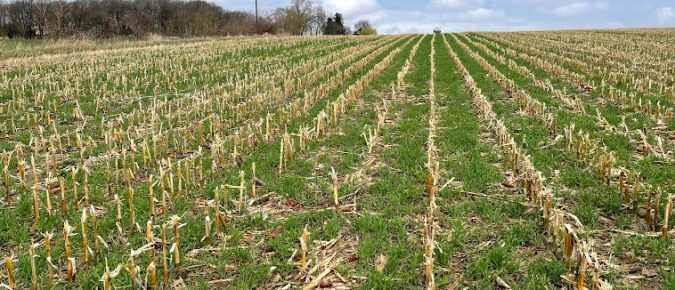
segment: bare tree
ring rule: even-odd
[[[13,36],[23,36],[29,38],[33,38],[32,30],[34,23],[34,8],[35,4],[33,0],[21,0],[10,4],[8,10],[9,8],[9,16],[13,25],[12,26],[12,30],[11,32]]]
[[[270,15],[260,15],[257,30],[255,17],[252,13],[232,11],[226,11],[218,5],[201,0],[24,0],[0,0],[0,36],[31,38],[45,36],[53,38],[70,37],[105,37],[128,36],[144,37],[151,33],[181,36],[234,35],[262,33],[273,33],[277,31],[287,31],[294,34],[312,34],[311,20],[316,7],[310,0],[294,0],[291,6],[283,9],[284,30],[276,29],[279,23]]]
[[[372,28],[372,25],[368,22],[370,21],[366,20],[363,19],[358,21],[354,25],[354,30],[357,31],[365,29]]]
[[[278,8],[276,12],[277,20],[278,23],[282,32],[289,33],[295,35],[302,35],[310,32],[310,29],[312,21],[312,17],[314,10],[314,3],[310,0],[292,0],[290,7]]]
[[[51,25],[48,18],[49,10],[49,4],[48,0],[37,0],[34,7],[33,11],[34,17],[34,21],[33,25],[37,26],[40,32],[41,36],[48,34],[49,29]]]
[[[56,1],[49,4],[49,19],[50,27],[48,30],[50,34],[50,37],[58,39],[62,37],[68,33],[67,30],[66,24],[70,16],[70,6],[67,2],[63,1]]]
[[[325,25],[327,16],[322,6],[318,5],[317,4],[314,8],[314,9],[310,25],[311,25],[310,32],[310,34],[314,35],[318,35],[322,33]]]
[[[8,6],[5,2],[5,0],[0,0],[0,38],[6,36],[7,34],[6,27],[8,24]]]

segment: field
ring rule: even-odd
[[[675,30],[621,30],[443,34],[358,37],[258,37],[149,40],[151,41],[0,43],[0,284],[10,289],[173,289],[312,289],[316,288],[413,289],[675,289],[672,203],[675,148]]]

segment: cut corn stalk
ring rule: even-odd
[[[338,213],[339,211],[339,204],[338,185],[338,179],[337,174],[334,168],[332,166],[331,169],[332,185],[333,201],[334,199],[335,212]]]
[[[14,268],[12,258],[8,257],[6,258],[5,259],[5,264],[7,271],[9,287],[11,289],[17,289],[15,277]]]
[[[304,226],[302,234],[300,238],[301,250],[301,264],[300,271],[305,272],[308,263],[307,260],[307,253],[308,249],[307,245],[310,233],[307,230],[307,226]]]

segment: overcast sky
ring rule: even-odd
[[[545,29],[593,28],[650,27],[675,27],[675,0],[420,0],[416,1],[402,0],[313,0],[317,4],[322,5],[329,15],[340,11],[350,25],[359,19],[367,19],[382,33],[387,34],[429,32],[438,26],[445,31],[501,31]],[[230,10],[254,11],[254,0],[210,0]],[[275,8],[288,5],[291,0],[259,0],[260,9],[272,12]]]

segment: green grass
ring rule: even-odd
[[[606,222],[601,223],[602,218],[614,220],[613,227],[632,229],[641,223],[641,218],[632,211],[626,211],[622,206],[623,202],[615,186],[607,187],[600,183],[595,172],[577,161],[575,156],[559,146],[548,146],[551,142],[545,125],[531,116],[515,115],[517,108],[512,101],[507,100],[503,92],[494,81],[487,77],[486,72],[455,43],[454,46],[483,91],[493,102],[495,112],[506,123],[517,142],[531,157],[535,165],[547,176],[553,176],[552,182],[559,196],[570,208],[570,212],[576,215],[585,226],[595,230],[608,230]],[[671,163],[662,164],[638,161],[633,158],[634,145],[630,143],[626,137],[605,131],[595,126],[594,115],[584,115],[567,111],[546,93],[535,87],[529,81],[485,54],[478,52],[485,58],[507,76],[512,78],[519,87],[523,88],[534,97],[548,104],[552,111],[557,113],[559,125],[574,124],[615,152],[618,166],[627,166],[643,172],[647,171],[663,173],[662,169],[650,169],[650,167],[667,168]],[[609,116],[619,113],[612,107],[607,108],[600,106],[600,110]],[[663,184],[668,182],[650,176],[643,179],[653,184]],[[622,286],[623,281],[610,274],[610,281]],[[545,75],[531,66],[526,66],[532,71]],[[591,101],[584,97],[588,105]],[[637,117],[630,114],[630,118]],[[590,107],[589,111],[596,107]]]
[[[437,194],[435,220],[437,227],[434,267],[436,288],[499,289],[498,277],[515,289],[554,289],[567,287],[561,276],[568,274],[564,261],[554,253],[551,236],[544,231],[538,209],[528,206],[520,188],[508,186],[506,181],[514,179],[484,120],[477,117],[472,98],[443,40],[447,40],[521,148],[545,176],[547,184],[555,191],[556,203],[583,222],[586,232],[580,233],[584,239],[595,238],[598,251],[623,267],[640,264],[657,274],[642,286],[626,280],[626,273],[614,268],[602,276],[618,288],[670,289],[675,285],[673,243],[659,239],[619,234],[611,229],[634,230],[643,218],[625,206],[615,186],[607,187],[598,181],[597,175],[554,139],[539,118],[519,113],[519,107],[450,35],[396,37],[322,38],[275,43],[276,39],[259,39],[239,51],[229,49],[224,40],[158,41],[167,47],[148,53],[130,53],[129,61],[144,57],[178,57],[176,70],[186,75],[171,76],[159,66],[147,69],[148,75],[160,77],[158,92],[169,93],[172,115],[164,103],[156,116],[163,129],[158,143],[169,148],[151,152],[162,158],[171,156],[174,175],[177,164],[172,152],[185,146],[191,151],[202,146],[205,177],[204,189],[196,185],[184,196],[173,196],[168,215],[181,215],[181,266],[170,265],[171,281],[182,280],[188,289],[301,288],[308,280],[296,264],[304,227],[310,232],[308,243],[310,268],[317,264],[323,243],[341,237],[336,255],[342,262],[325,279],[343,286],[335,271],[347,280],[349,288],[372,289],[424,289],[422,229],[427,205],[427,142],[430,114],[437,114],[435,142],[440,170],[439,186],[447,185]],[[50,196],[55,212],[51,216],[42,208],[39,229],[32,225],[31,186],[24,188],[12,177],[13,207],[0,207],[0,256],[16,257],[16,276],[22,289],[29,286],[32,272],[27,248],[31,239],[42,242],[41,232],[54,230],[53,247],[54,264],[64,268],[63,220],[68,220],[78,234],[71,238],[78,271],[75,282],[59,282],[56,289],[100,289],[105,257],[111,267],[128,264],[129,252],[146,244],[144,232],[135,230],[128,217],[129,188],[107,176],[104,161],[90,167],[91,202],[99,209],[98,230],[109,246],[93,264],[82,265],[81,211],[75,211],[70,191],[68,197],[69,214],[60,214],[58,194]],[[543,79],[551,79],[555,87],[580,95],[589,114],[574,113],[528,79],[489,56],[472,43],[482,41],[482,34],[461,34],[458,39],[556,114],[560,127],[572,123],[616,153],[618,165],[641,170],[646,181],[672,189],[673,165],[650,157],[638,160],[633,157],[634,143],[627,137],[596,126],[595,109],[614,126],[625,116],[630,129],[654,125],[650,119],[615,105],[596,102],[597,93],[583,94],[519,58],[513,59]],[[40,108],[58,100],[57,129],[71,136],[81,123],[68,116],[78,98],[89,121],[81,133],[94,139],[98,145],[85,156],[106,156],[114,145],[104,145],[102,114],[94,113],[96,94],[89,91],[90,84],[83,83],[79,95],[67,98],[54,91],[34,107],[29,106],[0,117],[0,122],[18,121],[20,129],[0,139],[0,149],[13,150],[15,140],[27,143],[39,132],[31,116],[17,119],[21,112],[40,113]],[[107,116],[122,113],[115,127],[126,149],[134,142],[137,151],[127,151],[127,163],[118,169],[132,166],[131,155],[141,164],[140,140],[133,132],[149,122],[147,111],[152,101],[130,102],[125,90],[144,74],[143,67],[129,67],[127,83],[110,84],[100,70],[121,64],[117,49],[145,49],[153,43],[101,43],[100,47],[112,50],[107,66],[96,62],[95,87],[103,84],[121,97],[103,101]],[[233,148],[233,129],[255,126],[271,111],[277,119],[292,101],[314,93],[337,78],[342,80],[301,114],[287,117],[271,142],[261,141],[262,133],[254,130],[253,146],[239,145],[241,164],[211,170],[214,151],[196,140],[199,121],[207,133],[213,125],[229,155]],[[346,110],[337,123],[329,123],[325,136],[311,140],[279,174],[280,132],[296,133],[303,126],[313,126],[318,113],[397,48],[401,50]],[[239,170],[244,170],[248,195],[251,184],[251,165],[255,162],[261,182],[256,194],[267,197],[236,212],[237,189],[229,189],[226,204],[219,200],[227,223],[220,238],[204,243],[204,203],[213,198],[215,189],[224,184],[239,185]],[[326,74],[321,66],[308,70],[321,75],[288,97],[282,93],[285,84],[310,77],[306,72],[291,80],[275,73],[274,67],[294,68],[313,59],[340,61],[327,56],[334,51],[353,51],[367,55],[384,45],[390,45],[344,80],[340,73],[362,60],[362,55]],[[147,169],[139,165],[134,183],[136,220],[142,228],[150,218],[147,176],[160,174],[157,159]],[[192,107],[180,93],[200,89],[208,99],[226,92],[237,95],[228,103],[211,102],[207,108]],[[377,124],[378,110],[385,99],[389,108],[372,155],[361,133]],[[80,166],[77,150],[71,146],[60,158],[58,169],[70,188],[69,166]],[[412,59],[403,90],[392,96],[391,87],[419,39],[421,45]],[[269,104],[251,104],[249,112],[239,113],[233,106],[256,94],[283,97]],[[45,251],[41,244],[37,249],[38,278],[42,288],[47,286]],[[275,81],[250,81],[250,88],[235,93],[234,80],[250,78],[248,70]],[[333,210],[331,167],[338,172],[341,213]],[[121,197],[123,236],[117,235],[114,203],[108,191]],[[435,48],[435,113],[430,110],[431,47]],[[54,43],[31,43],[30,53],[53,53]],[[112,282],[117,288],[130,288],[130,277],[124,269]],[[149,255],[141,254],[135,258],[144,280]],[[59,62],[41,68],[40,75],[53,73],[66,64]],[[155,238],[168,218],[160,215],[153,220]],[[43,147],[36,161],[40,170],[45,169]],[[26,69],[2,73],[3,77],[22,76]],[[155,93],[151,86],[137,86],[139,94]],[[206,47],[202,49],[168,48],[178,44]],[[0,92],[0,106],[13,96]],[[15,176],[16,160],[12,159],[7,166]],[[91,218],[88,223],[89,243],[93,246]],[[53,134],[51,126],[44,126],[45,139]],[[173,77],[180,79],[169,89],[166,80]],[[44,208],[45,192],[40,187],[39,198]],[[23,156],[29,160],[32,148],[26,147]],[[6,283],[4,269],[0,269],[0,282]],[[206,143],[215,142],[214,135],[208,134]],[[82,192],[83,173],[77,177]],[[39,89],[49,88],[47,82],[37,85]],[[93,48],[85,46],[78,50],[85,53]],[[171,241],[174,234],[168,229],[167,238]],[[501,53],[497,48],[487,44],[488,49]],[[374,44],[370,49],[353,50]]]

